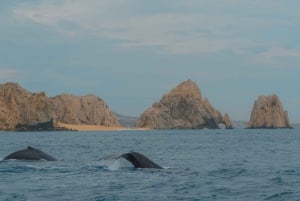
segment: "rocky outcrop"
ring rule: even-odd
[[[233,129],[233,126],[230,119],[228,114],[226,113],[223,118],[223,122],[227,130],[228,129]]]
[[[186,80],[188,81],[183,82],[173,89],[168,94],[164,95],[160,101],[155,103],[141,115],[137,123],[137,127],[142,127],[156,129],[192,129],[213,128],[218,128],[218,123],[224,123],[221,113],[214,109],[211,105],[207,99],[202,100],[201,92],[196,83],[190,80]]]
[[[42,122],[47,121],[52,118],[51,107],[51,103],[49,99],[44,92],[38,93],[31,93],[24,89],[19,85],[15,83],[8,83],[0,86],[0,130],[9,129],[13,129],[18,124],[27,124],[31,122]]]
[[[120,126],[120,125],[115,114],[110,110],[108,106],[103,100],[96,96],[92,95],[82,96],[80,97],[66,94],[62,94],[51,98],[53,105],[53,111],[59,122],[71,124],[82,124],[93,125],[116,126]]]
[[[247,128],[289,128],[291,127],[288,119],[288,115],[287,111],[284,111],[282,104],[278,96],[274,94],[270,96],[259,96],[257,100],[255,101],[251,114],[250,120],[248,124]]]
[[[52,119],[55,121],[63,121],[64,123],[79,124],[101,125],[110,126],[118,126],[119,124],[115,115],[110,111],[108,107],[104,102],[104,101],[95,96],[91,96],[78,97],[66,95],[57,96],[53,98],[48,98],[44,92],[38,93],[32,93],[26,90],[16,83],[8,83],[4,84],[0,84],[0,130],[15,130],[17,125],[38,125],[39,122],[46,122]]]
[[[70,129],[62,127],[60,127],[56,126],[53,119],[48,120],[50,121],[34,123],[26,124],[18,124],[16,125],[14,130],[17,131],[70,131]]]

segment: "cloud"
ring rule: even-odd
[[[300,58],[300,50],[292,49],[276,48],[272,48],[260,54],[259,56],[269,60],[271,59],[278,58],[285,58],[289,57]]]
[[[255,56],[252,62],[255,64],[267,64],[272,66],[273,67],[283,67],[281,66],[288,67],[298,67],[298,62],[300,58],[300,50],[298,49],[290,49],[284,48],[274,47],[261,52]]]
[[[3,68],[0,68],[0,79],[3,80],[7,80],[15,78],[19,72],[15,70]]]
[[[276,26],[283,24],[291,23],[290,19],[278,19],[274,20],[272,17],[259,17],[268,12],[269,9],[277,11],[283,6],[268,0],[269,4],[263,3],[259,1],[248,2],[247,5],[241,4],[239,0],[219,1],[208,0],[200,1],[191,0],[183,1],[174,0],[168,3],[164,2],[152,6],[155,7],[164,5],[165,9],[151,12],[143,12],[146,8],[146,2],[134,0],[91,0],[87,1],[83,0],[55,0],[53,1],[43,1],[37,4],[28,3],[19,5],[13,12],[17,20],[25,22],[31,22],[52,27],[57,31],[69,35],[73,37],[77,35],[88,34],[98,37],[113,40],[121,47],[125,48],[148,47],[157,47],[162,53],[177,54],[185,54],[199,52],[203,52],[207,53],[228,50],[239,53],[241,49],[258,44],[263,45],[265,39],[261,39],[258,33],[264,34],[265,29],[276,24]],[[243,12],[245,6],[249,6],[249,11]]]

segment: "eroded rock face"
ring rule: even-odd
[[[11,130],[15,129],[17,125],[29,124],[33,123],[44,122],[54,119],[54,121],[61,120],[65,123],[77,124],[82,123],[94,125],[118,126],[119,124],[115,115],[111,112],[106,104],[96,96],[89,96],[79,97],[63,95],[52,98],[47,97],[44,92],[38,93],[32,93],[26,90],[16,83],[8,83],[4,84],[0,84],[0,130]]]
[[[250,120],[248,124],[247,128],[289,128],[291,127],[288,119],[288,113],[284,110],[281,102],[278,96],[274,94],[275,95],[267,96],[259,96],[257,100],[255,101],[251,114]]]
[[[216,120],[218,124],[220,123],[224,123],[222,114],[220,113],[222,112],[220,112],[213,107],[207,98],[205,98],[203,102],[203,103],[205,107],[209,112],[209,113],[213,115],[214,119]]]
[[[186,80],[188,81],[183,82],[176,87],[169,93],[163,96],[161,100],[153,104],[151,108],[147,109],[140,117],[137,123],[137,127],[143,127],[155,129],[176,129],[181,128],[190,129],[213,128],[218,128],[218,123],[223,121],[222,115],[218,111],[213,108],[207,99],[203,100],[201,96],[201,92],[196,83],[190,80]]]

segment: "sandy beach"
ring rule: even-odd
[[[58,127],[62,127],[74,130],[83,131],[115,131],[132,130],[150,130],[146,128],[141,128],[123,127],[111,127],[99,125],[94,125],[76,124],[69,124],[58,122],[57,125]]]

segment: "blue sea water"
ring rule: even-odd
[[[62,200],[66,201],[83,200],[99,201],[104,200],[112,201],[119,200],[139,201],[170,200],[202,200],[207,201],[214,200],[237,200],[241,201],[268,200],[286,200],[291,201],[300,200],[300,129],[256,130],[235,129],[231,130],[217,129],[219,130],[174,130],[152,131],[119,131],[85,132],[0,132],[0,160],[12,152],[25,148],[29,145],[40,149],[60,160],[52,162],[42,161],[35,162],[10,160],[6,161],[0,161],[0,200],[28,200],[32,201],[49,200]],[[166,169],[134,169],[130,163],[123,159],[102,159],[108,156],[115,156],[132,150],[142,153]]]

